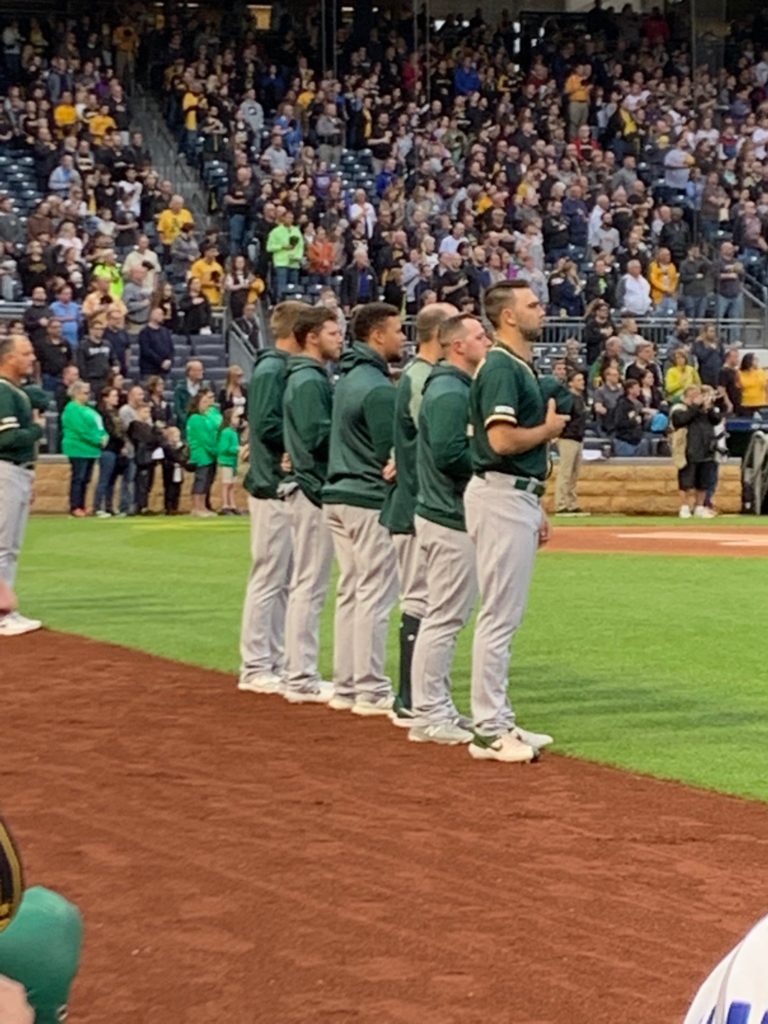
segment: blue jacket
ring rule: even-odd
[[[471,68],[468,70],[463,67],[458,67],[454,75],[454,84],[457,94],[462,95],[467,95],[473,92],[480,90],[480,78],[476,68]]]

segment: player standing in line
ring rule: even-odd
[[[425,563],[428,594],[426,613],[413,652],[413,701],[414,723],[409,734],[410,740],[452,745],[471,742],[473,734],[466,719],[460,717],[450,694],[450,672],[458,635],[470,617],[477,595],[475,548],[466,532],[463,494],[472,473],[467,426],[470,388],[472,376],[486,355],[491,343],[481,322],[474,316],[455,316],[441,323],[438,337],[446,354],[445,361],[434,367],[426,383],[420,410],[417,454],[418,494],[415,511],[416,536]]]
[[[29,395],[23,390],[22,383],[32,373],[35,357],[31,342],[23,334],[13,334],[0,340],[0,578],[12,592],[15,583],[17,565],[31,505],[37,443],[43,435],[43,415],[35,409]],[[39,629],[42,622],[21,616],[15,609],[15,606],[0,610],[0,637],[17,636]]]
[[[548,471],[548,442],[559,436],[570,417],[557,413],[554,397],[546,402],[532,364],[532,345],[541,335],[546,315],[540,301],[525,282],[515,280],[490,287],[484,295],[485,313],[494,329],[494,344],[473,380],[470,395],[471,450],[474,472],[464,495],[467,529],[475,547],[481,605],[474,634],[471,690],[475,737],[468,748],[473,758],[522,763],[534,759],[539,748],[552,741],[550,736],[528,732],[517,727],[507,694],[511,642],[521,622],[526,605],[537,548],[548,541],[550,528],[540,504]]]
[[[355,340],[339,361],[340,377],[334,396],[328,477],[322,492],[325,519],[331,532],[340,569],[335,614],[334,657],[334,695],[328,705],[337,710],[351,710],[360,715],[388,715],[393,707],[392,685],[384,673],[389,614],[397,598],[398,586],[395,554],[389,532],[378,522],[389,484],[384,477],[393,444],[395,393],[388,366],[400,359],[405,336],[397,307],[376,301],[359,307],[351,329]]]
[[[285,624],[285,697],[290,703],[327,702],[333,695],[332,683],[322,683],[318,668],[319,619],[326,593],[333,559],[333,541],[323,518],[321,491],[326,480],[333,397],[327,366],[340,358],[343,340],[335,313],[324,306],[306,307],[297,318],[294,331],[299,354],[290,358],[284,401],[284,433],[285,447],[291,461],[295,489],[285,500],[289,513],[293,562]]]
[[[379,522],[391,532],[397,558],[402,616],[400,627],[399,692],[394,704],[393,721],[407,725],[411,722],[411,666],[414,644],[426,609],[427,591],[424,560],[414,532],[414,512],[418,487],[416,464],[416,448],[418,432],[418,418],[424,385],[434,366],[443,356],[438,334],[440,325],[447,319],[458,314],[457,308],[447,303],[434,303],[423,308],[416,317],[417,354],[406,366],[399,380],[396,395],[394,421],[394,463],[396,478],[385,499]]]
[[[270,323],[276,347],[263,350],[258,354],[249,386],[248,407],[250,467],[243,485],[248,492],[252,562],[244,606],[241,633],[241,665],[238,689],[262,693],[280,693],[283,689],[283,647],[286,603],[291,572],[291,542],[288,511],[284,499],[286,474],[282,466],[285,450],[283,435],[283,401],[289,357],[299,352],[293,332],[297,318],[307,307],[303,302],[287,301],[276,305]]]

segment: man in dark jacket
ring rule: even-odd
[[[141,378],[145,379],[150,376],[163,376],[169,372],[173,364],[174,345],[170,330],[164,326],[165,315],[162,307],[156,307],[151,311],[148,324],[138,334],[139,358],[139,370]]]
[[[124,319],[120,310],[111,308],[107,315],[107,325],[104,335],[104,340],[110,345],[113,363],[118,366],[122,375],[127,378],[128,372],[128,353],[130,345],[130,336],[122,325]]]
[[[342,338],[335,312],[320,305],[304,309],[297,319],[294,334],[301,353],[289,358],[283,406],[284,445],[291,462],[296,488],[284,499],[289,511],[291,543],[294,563],[285,621],[285,698],[292,703],[319,703],[328,701],[333,695],[333,686],[321,681],[318,666],[319,638],[319,619],[325,599],[333,558],[333,542],[322,515],[322,488],[326,479],[333,397],[327,366],[341,356]]]
[[[378,297],[378,283],[375,274],[371,268],[367,252],[363,249],[358,249],[355,253],[352,265],[344,271],[340,293],[341,303],[346,313],[353,307],[360,304],[376,301]]]
[[[473,473],[467,428],[471,379],[492,343],[476,317],[454,316],[440,323],[438,335],[446,360],[433,368],[426,381],[418,418],[415,529],[424,556],[427,587],[427,612],[421,624],[413,651],[413,725],[410,736],[417,741],[451,745],[469,743],[473,735],[461,721],[450,692],[450,672],[458,635],[472,613],[477,594],[475,548],[466,531],[462,493]]]
[[[405,337],[398,309],[385,303],[370,302],[357,311],[352,328],[353,343],[341,359],[332,419],[328,479],[322,493],[325,519],[332,533],[340,570],[336,605],[334,655],[334,696],[328,705],[339,710],[349,709],[360,715],[388,715],[394,704],[391,682],[384,673],[389,614],[398,596],[397,562],[390,533],[379,521],[379,515],[396,470],[390,461],[396,392],[389,375],[389,364],[400,360]]]
[[[680,277],[682,305],[687,317],[697,321],[703,319],[707,313],[708,298],[711,288],[710,274],[712,269],[710,261],[701,255],[699,244],[693,244],[688,249],[687,256],[680,265]]]
[[[291,543],[290,518],[284,498],[296,486],[288,479],[283,432],[283,401],[286,384],[289,356],[299,354],[294,332],[298,317],[308,307],[302,302],[286,301],[275,306],[270,321],[276,347],[262,350],[257,357],[250,383],[247,402],[250,452],[250,467],[243,484],[249,495],[252,563],[246,593],[241,632],[241,664],[238,686],[240,690],[262,693],[282,693],[283,648],[285,613],[291,570]]]
[[[89,331],[89,336],[79,344],[76,354],[76,361],[81,379],[90,383],[92,395],[97,401],[113,366],[111,348],[104,338],[105,327],[100,323],[95,321]]]
[[[649,455],[649,445],[647,439],[643,437],[644,415],[643,406],[639,399],[640,389],[640,381],[631,379],[624,382],[624,394],[618,401],[616,406],[614,423],[615,427],[614,442],[615,454],[620,457],[640,457]]]
[[[588,416],[588,412],[585,400],[586,388],[586,377],[584,372],[577,371],[570,374],[568,384],[572,397],[572,403],[569,422],[565,426],[558,440],[559,465],[556,486],[555,505],[556,515],[582,515],[578,502],[576,490],[580,468]]]
[[[685,389],[682,403],[674,406],[671,411],[671,425],[677,434],[673,434],[673,457],[678,468],[678,483],[682,501],[679,516],[684,519],[693,516],[710,519],[715,513],[704,504],[707,492],[715,484],[715,428],[722,418],[722,412],[716,404],[716,396],[705,395],[698,384]],[[685,430],[685,435],[678,433]]]

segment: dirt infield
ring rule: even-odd
[[[751,922],[768,910],[765,852],[768,841],[768,808],[550,755],[536,765],[517,768],[471,761],[464,750],[413,745],[385,720],[362,720],[318,706],[292,707],[277,698],[238,693],[226,676],[71,637],[43,633],[2,643],[4,736],[1,776],[3,810],[20,836],[30,882],[58,887],[81,905],[87,924],[86,954],[71,1008],[75,1024],[452,1024],[594,1024],[679,1022],[696,983]]]
[[[575,526],[562,525],[555,517],[553,537],[547,550],[574,552],[622,552],[626,553],[709,556],[768,557],[768,528],[760,529],[722,526],[702,528],[679,526],[672,520],[669,527]]]

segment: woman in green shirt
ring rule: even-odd
[[[192,491],[192,516],[206,518],[214,514],[210,510],[210,492],[215,478],[218,435],[218,430],[221,420],[220,412],[214,406],[213,392],[207,388],[201,388],[192,400],[186,426],[186,436],[190,451],[190,463],[195,467]]]
[[[85,381],[76,381],[69,389],[70,400],[64,408],[61,419],[62,439],[62,451],[69,458],[71,467],[70,496],[69,501],[70,515],[79,518],[86,517],[86,495],[95,464],[109,439],[100,414],[88,404],[90,393],[90,384]]]

